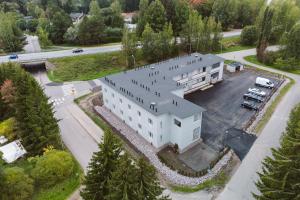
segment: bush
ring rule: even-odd
[[[51,150],[46,152],[45,152],[43,156],[33,159],[35,163],[36,162],[34,167],[31,173],[34,178],[37,182],[39,184],[40,184],[45,187],[51,186],[59,182],[64,180],[69,177],[72,173],[74,168],[74,162],[71,155],[68,152],[56,150]]]
[[[243,28],[241,35],[241,44],[246,45],[254,45],[256,42],[258,38],[257,28],[254,26],[247,26]]]
[[[277,58],[281,56],[279,52],[271,51],[267,51],[265,55],[265,57],[264,64],[269,65],[273,65],[275,62]]]
[[[5,190],[0,194],[0,199],[5,200],[27,200],[31,199],[34,189],[33,184],[33,180],[27,175],[25,173],[23,169],[18,167],[14,167],[10,168],[6,168],[4,171],[4,178],[5,178],[4,182],[4,186]]]
[[[16,135],[15,134],[15,120],[14,118],[10,118],[0,123],[0,136],[4,136],[8,139],[10,140],[14,139]]]
[[[280,57],[276,59],[275,66],[278,66],[279,69],[287,71],[294,70],[298,68],[300,68],[300,63],[294,58],[289,58],[285,60]]]

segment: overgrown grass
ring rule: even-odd
[[[255,129],[255,132],[259,134],[263,129],[271,117],[279,103],[280,103],[282,99],[289,90],[295,83],[296,82],[292,79],[288,77],[287,77],[290,81],[289,83],[284,86],[281,90],[278,95],[272,103],[267,109],[261,120],[260,120]]]
[[[241,44],[240,41],[240,36],[233,36],[231,37],[223,38],[221,41],[222,48],[218,51],[214,52],[215,53],[224,53],[236,51],[239,51],[253,48],[255,46],[246,46]]]
[[[245,60],[252,63],[260,65],[266,67],[276,69],[278,70],[287,72],[296,74],[300,74],[300,69],[290,70],[285,70],[279,66],[275,64],[271,65],[267,65],[258,61],[256,55],[250,55],[252,56],[248,56],[244,57]]]
[[[54,69],[48,72],[48,76],[51,81],[57,82],[72,81],[85,80],[89,80],[99,78],[104,76],[122,71],[126,69],[126,60],[120,51],[116,51],[118,52],[102,53],[87,55],[83,55],[71,57],[67,57],[48,60],[55,65]],[[140,53],[136,57],[136,64],[137,66],[145,64]]]
[[[224,186],[227,182],[229,178],[223,171],[222,173],[221,173],[215,177],[211,179],[206,181],[203,183],[193,187],[191,186],[178,186],[172,185],[171,188],[173,191],[178,192],[189,193],[198,192],[196,191],[207,189],[216,186]]]
[[[78,162],[74,159],[75,164],[75,168],[73,174],[67,179],[60,183],[59,183],[54,186],[50,188],[42,189],[41,188],[36,190],[34,197],[33,195],[33,200],[66,200],[75,190],[79,188],[81,183],[81,179],[83,175],[83,173],[80,166]]]

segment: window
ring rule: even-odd
[[[122,103],[122,99],[121,98],[119,99],[120,103]]]
[[[141,112],[139,111],[137,111],[139,117],[140,115],[141,117]]]
[[[200,127],[198,127],[194,129],[193,132],[193,140],[199,139],[200,135]]]
[[[220,63],[216,63],[212,65],[213,70],[214,69],[219,67],[220,65]]]
[[[148,133],[151,138],[153,138],[153,133],[149,131]]]
[[[203,67],[203,72],[206,72],[206,67]]]
[[[148,118],[148,120],[149,124],[153,124],[153,123],[152,119]]]
[[[123,116],[123,110],[120,110],[120,112]]]
[[[129,116],[129,121],[132,121],[132,117]]]
[[[179,127],[181,127],[181,122],[179,120],[175,119],[174,120],[174,124],[175,124]]]
[[[194,121],[198,121],[199,120],[201,115],[198,113],[194,115]]]
[[[206,77],[202,77],[202,82],[205,81]]]
[[[128,109],[131,109],[131,105],[129,103],[128,105]]]
[[[141,130],[142,129],[142,125],[140,124],[138,124],[138,126]]]

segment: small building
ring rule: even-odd
[[[0,136],[0,145],[5,144],[8,140],[6,137],[2,136]]]
[[[178,57],[149,65],[144,66],[105,77],[100,79],[103,93],[103,100],[104,106],[117,116],[146,140],[156,148],[161,149],[168,145],[178,145],[179,152],[183,152],[194,145],[201,141],[201,130],[202,114],[205,109],[184,99],[184,95],[197,90],[207,87],[212,84],[222,81],[224,59],[211,54],[203,55],[198,53],[194,53],[189,55]]]
[[[2,152],[2,158],[5,162],[10,163],[14,162],[15,161],[19,158],[26,154],[27,152],[21,143],[20,140],[17,140],[10,143],[0,147],[0,152]]]
[[[79,13],[71,12],[69,16],[71,17],[73,24],[79,23],[83,18],[85,16],[84,13]]]
[[[136,14],[136,12],[132,12],[130,13],[121,13],[122,16],[124,21],[124,25],[131,31],[135,30],[137,26],[137,25],[133,23],[133,18]]]
[[[241,71],[244,69],[244,65],[242,63],[238,62],[233,62],[229,64],[227,64],[227,68],[226,66],[227,71],[234,73],[234,72]]]

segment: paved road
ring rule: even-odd
[[[244,60],[243,57],[255,54],[255,50],[247,50],[243,51],[235,52],[223,54],[222,57],[229,59],[236,60],[259,68],[278,73],[286,75],[294,79],[296,83],[284,97],[276,109],[271,118],[254,144],[247,155],[234,175],[226,186],[223,192],[219,195],[218,200],[250,200],[254,199],[251,194],[251,192],[258,193],[257,189],[254,183],[258,180],[257,172],[261,170],[262,165],[261,163],[265,157],[271,155],[270,149],[273,147],[278,147],[281,135],[284,130],[285,130],[289,114],[293,107],[300,102],[300,76],[298,75],[288,73],[255,65]],[[274,46],[273,49],[277,49]]]
[[[38,38],[37,36],[27,35],[26,34],[26,39],[27,45],[24,46],[24,49],[26,53],[36,53],[41,51],[41,49]]]
[[[72,56],[83,55],[101,53],[108,52],[117,51],[121,50],[121,46],[120,44],[116,44],[116,45],[105,46],[99,47],[93,47],[83,48],[84,51],[82,53],[78,53],[76,54],[72,53],[72,50],[66,50],[47,52],[31,53],[19,54],[19,59],[17,60],[10,60],[13,61],[26,61],[44,59],[55,58]],[[235,30],[223,33],[224,38],[225,37],[229,37],[236,36],[241,34],[241,29],[237,29]],[[9,62],[9,56],[0,56],[0,63],[7,62]],[[33,47],[29,47],[33,45],[29,45],[28,49],[34,49]],[[34,39],[31,36],[30,39]]]

